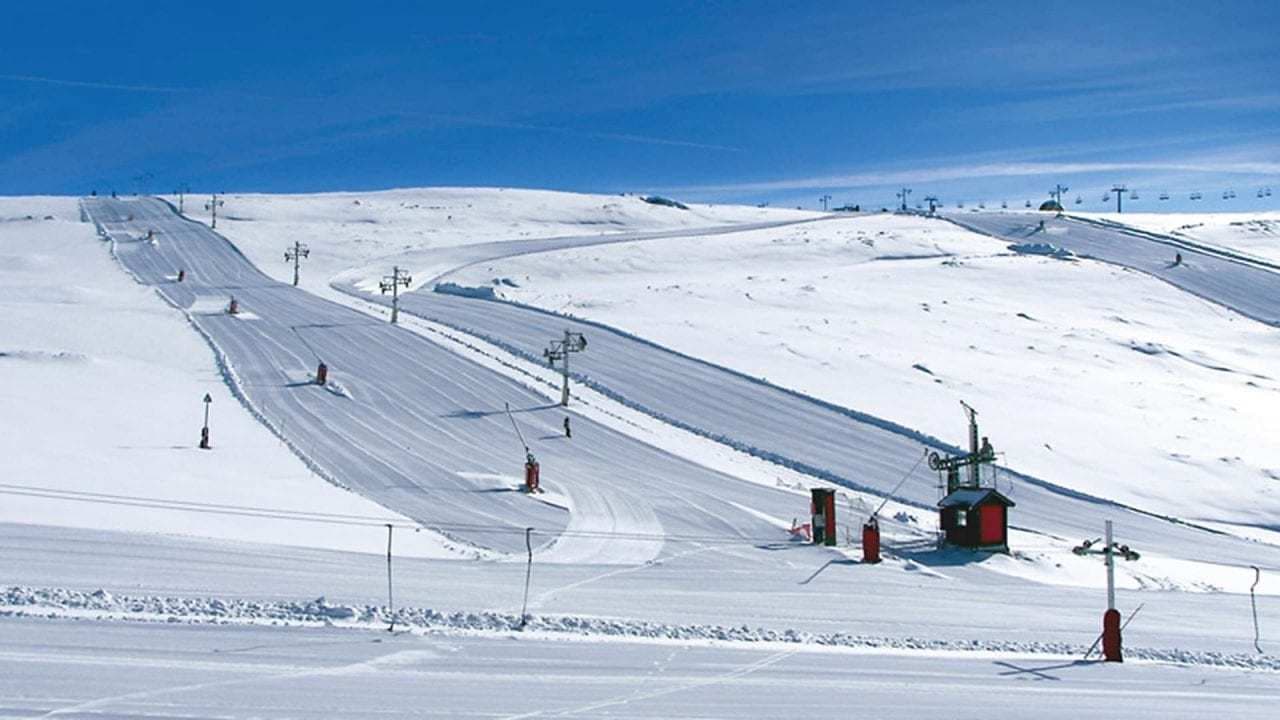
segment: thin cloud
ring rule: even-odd
[[[707,193],[761,192],[834,188],[852,188],[873,187],[905,183],[921,183],[999,177],[1017,177],[1051,175],[1058,176],[1108,172],[1181,172],[1215,174],[1280,175],[1280,161],[1225,161],[1209,160],[1200,162],[1067,162],[1063,163],[1029,162],[996,163],[808,177],[732,184],[689,186],[675,189],[686,192]]]
[[[470,126],[525,130],[559,134],[578,137],[619,141],[624,142],[729,152],[743,152],[742,148],[724,145],[632,134],[584,130],[566,127],[542,125],[513,121],[499,120],[435,113],[399,113],[407,117],[420,117],[444,122]]]
[[[194,88],[171,87],[163,86],[122,84],[73,80],[24,75],[0,74],[0,80],[43,84],[70,87],[137,92],[174,94],[196,92]]]

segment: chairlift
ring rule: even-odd
[[[1140,198],[1138,192],[1134,190],[1130,192],[1129,197],[1130,200],[1139,200]]]
[[[1002,209],[1007,209],[1008,207],[1007,201],[1002,201],[1001,205]]]
[[[1111,198],[1109,193],[1107,193],[1102,196],[1101,202],[1105,203],[1109,203]]]
[[[1083,197],[1078,195],[1075,200],[1075,204],[1080,206],[1083,202]]]
[[[1028,199],[1025,203],[1025,207],[1027,208],[1031,208],[1032,206],[1032,202],[1029,200]]]
[[[1232,197],[1231,196],[1229,191],[1224,191],[1222,194],[1222,199],[1224,200],[1228,200]]]
[[[1265,197],[1264,191],[1260,189],[1257,192],[1257,198],[1261,198]]]
[[[965,205],[963,201],[957,201],[956,206],[958,209],[962,209],[966,206]]]
[[[1272,192],[1270,188],[1269,187],[1264,189],[1266,198],[1267,197],[1271,197],[1272,196]]]
[[[985,209],[985,203],[981,201],[978,204],[978,208],[981,209]]]
[[[1170,199],[1169,193],[1165,192],[1161,192],[1159,195],[1159,200],[1162,201],[1166,201]]]
[[[1192,192],[1188,198],[1193,201],[1197,201],[1202,199],[1202,194],[1199,192]]]

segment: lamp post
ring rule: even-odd
[[[204,419],[199,446],[200,449],[210,449],[209,430],[209,407],[212,401],[210,394],[206,393],[203,399],[204,407]]]

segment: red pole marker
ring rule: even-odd
[[[863,527],[862,534],[863,562],[871,564],[879,563],[881,561],[880,552],[880,532],[877,519],[873,516]]]
[[[539,487],[540,481],[540,467],[538,463],[531,454],[528,454],[525,466],[525,487],[526,491],[531,493],[540,491]]]
[[[1121,615],[1117,609],[1111,608],[1104,613],[1103,634],[1103,655],[1106,662],[1122,662]]]
[[[325,385],[327,381],[327,365],[321,361],[318,366],[315,378],[316,385]]]

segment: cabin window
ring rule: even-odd
[[[956,527],[967,527],[967,510],[958,508],[955,512],[955,523]]]

